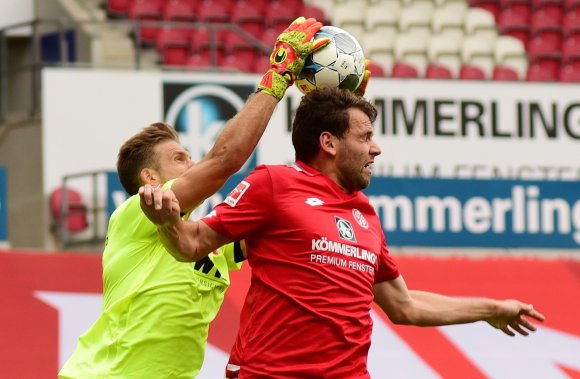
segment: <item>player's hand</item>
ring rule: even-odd
[[[289,27],[282,32],[277,38],[274,48],[270,56],[270,68],[266,73],[259,84],[258,89],[274,97],[280,101],[284,95],[287,88],[293,84],[296,78],[303,69],[305,60],[308,55],[329,43],[330,39],[325,38],[312,41],[314,34],[320,30],[322,24],[313,18],[306,19],[303,17],[299,17],[291,23]]]
[[[149,184],[140,187],[138,192],[140,197],[140,204],[141,208],[148,219],[158,226],[169,226],[174,225],[181,221],[180,208],[178,200],[175,195],[170,189],[164,190],[156,186],[152,186]]]
[[[525,336],[529,335],[529,331],[536,331],[536,326],[529,321],[528,318],[532,318],[538,321],[544,321],[545,316],[535,310],[531,304],[526,304],[516,300],[505,300],[498,303],[497,314],[494,316],[486,320],[492,327],[499,329],[506,334],[514,337],[516,332]]]
[[[355,95],[360,96],[358,97],[363,97],[366,91],[366,88],[368,84],[368,82],[371,76],[371,72],[369,68],[370,63],[370,59],[365,59],[365,70],[362,81],[361,82],[359,86],[353,91]]]

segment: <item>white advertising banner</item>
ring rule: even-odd
[[[579,85],[419,80],[395,80],[384,78],[372,78],[366,96],[378,106],[379,113],[375,126],[375,138],[382,150],[373,168],[377,176],[477,179],[484,178],[551,180],[578,180],[580,176],[580,112]],[[129,137],[150,123],[163,120],[175,126],[194,159],[198,159],[210,149],[217,135],[226,123],[241,107],[259,79],[259,75],[242,75],[128,70],[124,71],[48,68],[43,70],[43,140],[44,190],[46,194],[61,184],[64,175],[101,170],[114,170],[119,147]],[[285,163],[293,160],[290,132],[292,115],[302,95],[293,87],[278,107],[262,140],[246,168],[262,163]]]

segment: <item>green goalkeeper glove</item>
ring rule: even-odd
[[[293,84],[296,78],[303,69],[306,57],[329,43],[330,39],[326,38],[312,41],[314,34],[320,30],[322,24],[313,18],[306,19],[303,17],[299,17],[291,23],[289,27],[282,32],[278,37],[273,50],[270,56],[270,62],[271,68],[266,72],[258,86],[258,90],[275,97],[278,101],[282,99],[287,88]]]
[[[362,97],[364,96],[368,82],[371,76],[371,72],[369,68],[370,63],[370,59],[365,59],[365,71],[360,85],[353,91],[356,96]]]

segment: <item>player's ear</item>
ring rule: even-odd
[[[145,167],[141,170],[140,175],[140,180],[142,184],[147,184],[156,185],[160,183],[160,178],[159,173],[155,170],[154,169]]]
[[[329,154],[334,155],[336,154],[336,137],[329,132],[324,132],[320,134],[319,141],[321,149],[321,150]]]

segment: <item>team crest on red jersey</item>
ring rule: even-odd
[[[367,221],[361,212],[357,209],[353,208],[352,211],[353,216],[355,220],[359,225],[365,229],[368,229],[368,223]]]
[[[349,221],[346,220],[339,217],[335,216],[335,220],[339,235],[340,239],[341,238],[349,241],[356,242],[356,238],[352,226]]]
[[[251,184],[245,181],[241,181],[229,194],[224,201],[224,202],[233,207],[236,205],[239,200],[243,195],[250,185]]]

